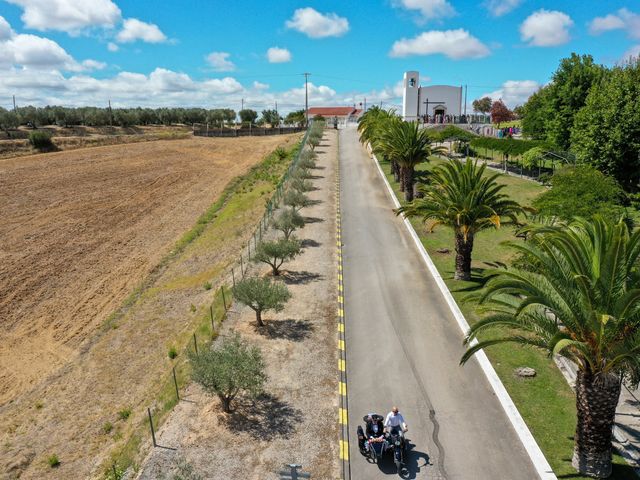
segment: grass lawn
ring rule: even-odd
[[[510,344],[504,344],[490,347],[486,352],[497,372],[558,478],[588,478],[577,475],[571,464],[576,412],[574,394],[552,360],[543,352]],[[413,225],[443,278],[470,324],[476,322],[478,318],[473,305],[463,302],[463,298],[481,285],[481,274],[492,264],[510,262],[512,252],[501,242],[517,240],[511,227],[482,232],[475,238],[472,263],[473,279],[467,282],[453,280],[455,255],[452,230],[439,226],[430,234],[419,219],[411,219]],[[545,189],[539,183],[501,174],[498,181],[506,185],[505,192],[513,199],[524,205],[530,205],[532,200]],[[631,479],[636,477],[632,470],[620,456],[614,455],[614,470],[611,479]],[[532,379],[523,380],[513,376],[513,369],[523,366],[533,367],[538,374]],[[401,204],[404,197],[390,172],[389,162],[380,163]],[[447,161],[433,156],[430,163],[420,165],[417,170],[424,171]],[[435,252],[439,248],[448,248],[451,252],[446,255]]]

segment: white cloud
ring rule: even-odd
[[[119,50],[119,46],[116,44],[112,42],[107,43],[107,47],[108,51],[112,52],[116,52]]]
[[[640,44],[636,45],[635,45],[630,48],[624,53],[622,57],[622,61],[627,61],[631,58],[640,58]]]
[[[141,40],[148,43],[159,43],[167,41],[166,35],[161,31],[157,25],[144,22],[134,18],[124,19],[122,30],[117,34],[116,38],[119,42],[124,43],[133,42],[137,40]]]
[[[310,7],[296,9],[291,19],[286,21],[286,27],[300,32],[305,34],[311,38],[338,37],[344,35],[349,29],[349,23],[347,19],[334,13],[323,14]]]
[[[0,16],[0,41],[2,41],[11,38],[14,34],[14,33],[11,27],[8,22],[3,18],[5,17]]]
[[[22,7],[24,11],[21,17],[26,27],[42,31],[49,30],[55,30],[64,31],[75,34],[84,29],[91,27],[112,27],[121,19],[121,12],[117,5],[110,0],[7,0],[8,2]]]
[[[233,71],[235,68],[235,64],[229,60],[230,54],[226,52],[213,52],[206,56],[207,62],[217,71]]]
[[[502,16],[510,12],[519,6],[522,2],[522,0],[487,0],[482,4],[493,16],[498,17]]]
[[[436,19],[454,16],[456,12],[452,5],[446,0],[396,0],[393,2],[394,6],[406,9],[419,11],[422,17],[426,20]]]
[[[103,62],[98,61],[91,59],[86,59],[88,60],[84,60],[81,64],[84,70],[90,71],[95,70],[101,70],[105,68],[106,68],[107,64]]]
[[[49,39],[29,34],[19,34],[0,44],[0,48],[5,49],[13,56],[12,63],[23,66],[35,68],[59,68],[72,69],[76,67],[76,63],[70,55],[59,45],[55,42]]]
[[[402,38],[394,43],[389,54],[392,57],[404,57],[412,55],[423,55],[442,54],[448,57],[456,60],[464,58],[481,58],[489,55],[490,51],[488,47],[475,37],[470,35],[468,31],[461,29],[454,30],[438,31],[436,30],[425,32],[411,39]]]
[[[253,88],[256,90],[267,90],[269,87],[269,85],[258,81],[254,81],[253,84]]]
[[[530,96],[538,90],[541,86],[538,82],[531,80],[515,81],[517,80],[510,80],[503,83],[502,88],[495,91],[483,94],[479,98],[489,96],[493,101],[500,99],[510,108],[514,108],[515,106],[524,104]]]
[[[267,50],[267,58],[270,63],[282,63],[291,62],[292,56],[289,50],[284,48],[272,47]]]
[[[640,15],[632,12],[625,8],[623,8],[618,10],[615,14],[609,14],[603,17],[595,17],[589,25],[589,32],[593,35],[598,35],[608,31],[622,29],[626,30],[629,36],[633,38],[640,38]]]
[[[566,43],[570,40],[569,29],[574,23],[568,15],[559,11],[549,11],[544,9],[540,9],[529,16],[520,26],[521,39],[526,42],[531,46],[535,46],[548,47],[561,45]]]

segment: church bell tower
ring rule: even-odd
[[[415,71],[409,71],[404,73],[403,86],[403,105],[402,114],[405,121],[414,121],[418,119],[419,83],[419,72]]]

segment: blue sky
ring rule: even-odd
[[[527,96],[549,80],[560,59],[574,52],[592,54],[597,62],[611,65],[631,54],[640,54],[640,5],[637,1],[433,0],[301,1],[263,1],[73,0],[0,0],[0,105],[9,108],[14,93],[19,104],[105,105],[110,98],[115,106],[191,106],[239,108],[243,97],[247,106],[260,110],[278,102],[282,111],[298,108],[304,98],[302,72],[311,72],[311,105],[359,104],[366,96],[368,103],[400,104],[398,83],[404,70],[420,70],[424,84],[469,85],[469,101],[485,94],[504,99],[512,107],[525,101]]]

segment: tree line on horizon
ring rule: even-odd
[[[305,123],[305,110],[292,111],[283,117],[275,110],[263,110],[260,118],[257,111],[250,109],[244,109],[237,112],[233,109],[225,108],[208,109],[202,108],[120,108],[80,107],[47,106],[43,107],[26,106],[10,110],[0,107],[0,129],[4,131],[9,135],[10,130],[23,126],[34,128],[55,125],[62,127],[85,126],[99,127],[104,126],[118,126],[123,127],[157,125],[169,125],[182,124],[191,125],[195,123],[208,124],[215,126],[228,126],[236,124],[238,117],[242,123],[275,126],[282,122],[288,125]]]

